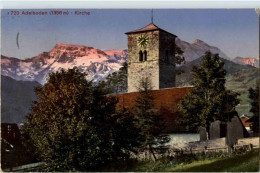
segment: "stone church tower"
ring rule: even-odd
[[[151,80],[152,84],[153,90],[158,90],[164,88],[170,88],[175,87],[175,54],[174,50],[175,46],[175,40],[176,36],[156,26],[153,22],[143,28],[133,31],[125,33],[128,35],[128,92],[134,92],[138,90],[137,88],[141,79],[147,77]]]

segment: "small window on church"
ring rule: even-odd
[[[169,51],[167,49],[165,52],[165,61],[168,62],[169,62]]]
[[[139,52],[139,61],[143,61],[143,54],[141,50]]]
[[[144,54],[144,61],[147,61],[147,51],[145,49]]]

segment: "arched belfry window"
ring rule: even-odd
[[[143,60],[143,53],[140,49],[139,54],[139,61],[142,62]]]
[[[168,62],[169,62],[169,51],[167,49],[165,52],[165,61]]]
[[[145,49],[144,54],[144,61],[147,61],[147,51]]]

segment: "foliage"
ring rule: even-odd
[[[250,112],[252,112],[254,116],[253,116],[252,120],[253,118],[253,131],[255,132],[259,132],[259,86],[258,84],[255,89],[251,88],[249,90],[249,95],[251,106]],[[257,84],[260,82],[258,80]]]
[[[153,99],[154,99],[153,95],[151,91],[151,81],[147,78],[142,78],[139,84],[139,88],[138,88],[140,96],[137,98],[136,102],[135,111],[135,115],[137,118],[137,127],[141,130],[141,134],[144,138],[143,144],[143,148],[149,148],[150,152],[152,153],[155,160],[156,160],[156,158],[152,148],[157,146],[158,145],[163,144],[169,141],[169,137],[167,135],[163,135],[162,133],[164,129],[163,120],[162,122],[161,116],[159,113],[154,110]]]
[[[237,98],[238,94],[225,89],[225,78],[226,72],[223,67],[224,63],[219,58],[218,54],[211,54],[210,52],[206,52],[200,63],[199,67],[194,67],[192,71],[192,83],[194,87],[188,95],[183,98],[179,105],[179,110],[182,115],[180,118],[180,122],[186,126],[189,130],[196,131],[201,127],[205,127],[209,132],[210,123],[216,120],[226,121],[230,118],[235,114],[236,114],[235,107],[239,102]]]
[[[108,93],[114,93],[118,94],[119,93],[126,92],[127,90],[127,62],[125,62],[121,68],[120,68],[118,72],[113,72],[113,73],[108,75],[106,79],[106,81],[101,81],[100,84],[106,88]]]
[[[113,160],[115,160],[120,157],[121,158],[129,158],[130,154],[133,153],[137,154],[138,151],[143,139],[140,133],[142,131],[138,128],[137,128],[135,124],[136,124],[137,120],[132,113],[126,109],[125,109],[118,111],[112,118],[112,122],[111,126],[113,138],[113,143],[114,141],[113,148],[114,154],[116,158]]]
[[[176,45],[175,46],[175,65],[181,65],[186,63],[185,61],[185,57],[183,55],[184,51],[182,50],[181,49],[181,48]],[[185,72],[181,69],[179,68],[178,68],[175,70],[177,75],[179,75]]]
[[[118,159],[122,159],[128,155],[127,150],[133,150],[136,144],[120,138],[133,129],[131,125],[126,123],[130,120],[124,117],[128,114],[122,114],[116,113],[115,107],[117,100],[113,97],[109,97],[105,96],[105,89],[100,86],[92,86],[92,83],[86,80],[86,74],[79,72],[78,68],[73,68],[66,71],[62,69],[60,72],[51,73],[47,82],[43,87],[36,88],[35,91],[39,101],[35,102],[24,126],[23,133],[35,148],[35,150],[41,161],[44,161],[47,165],[46,171],[83,171],[92,170],[101,165]]]

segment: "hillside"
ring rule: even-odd
[[[229,73],[226,77],[226,85],[227,89],[237,92],[241,95],[239,96],[240,100],[240,104],[236,107],[236,109],[239,113],[239,115],[246,114],[251,115],[253,114],[249,112],[251,107],[250,105],[250,101],[248,97],[248,89],[251,87],[255,88],[257,79],[259,79],[259,69],[255,68],[252,68],[248,69],[243,69],[237,72],[230,74]]]
[[[17,81],[9,77],[1,75],[1,122],[4,123],[8,122],[9,123],[19,123],[24,122],[25,118],[25,117],[29,112],[31,107],[32,101],[37,99],[35,94],[34,91],[34,87],[40,86],[41,85],[37,82],[23,81]]]

